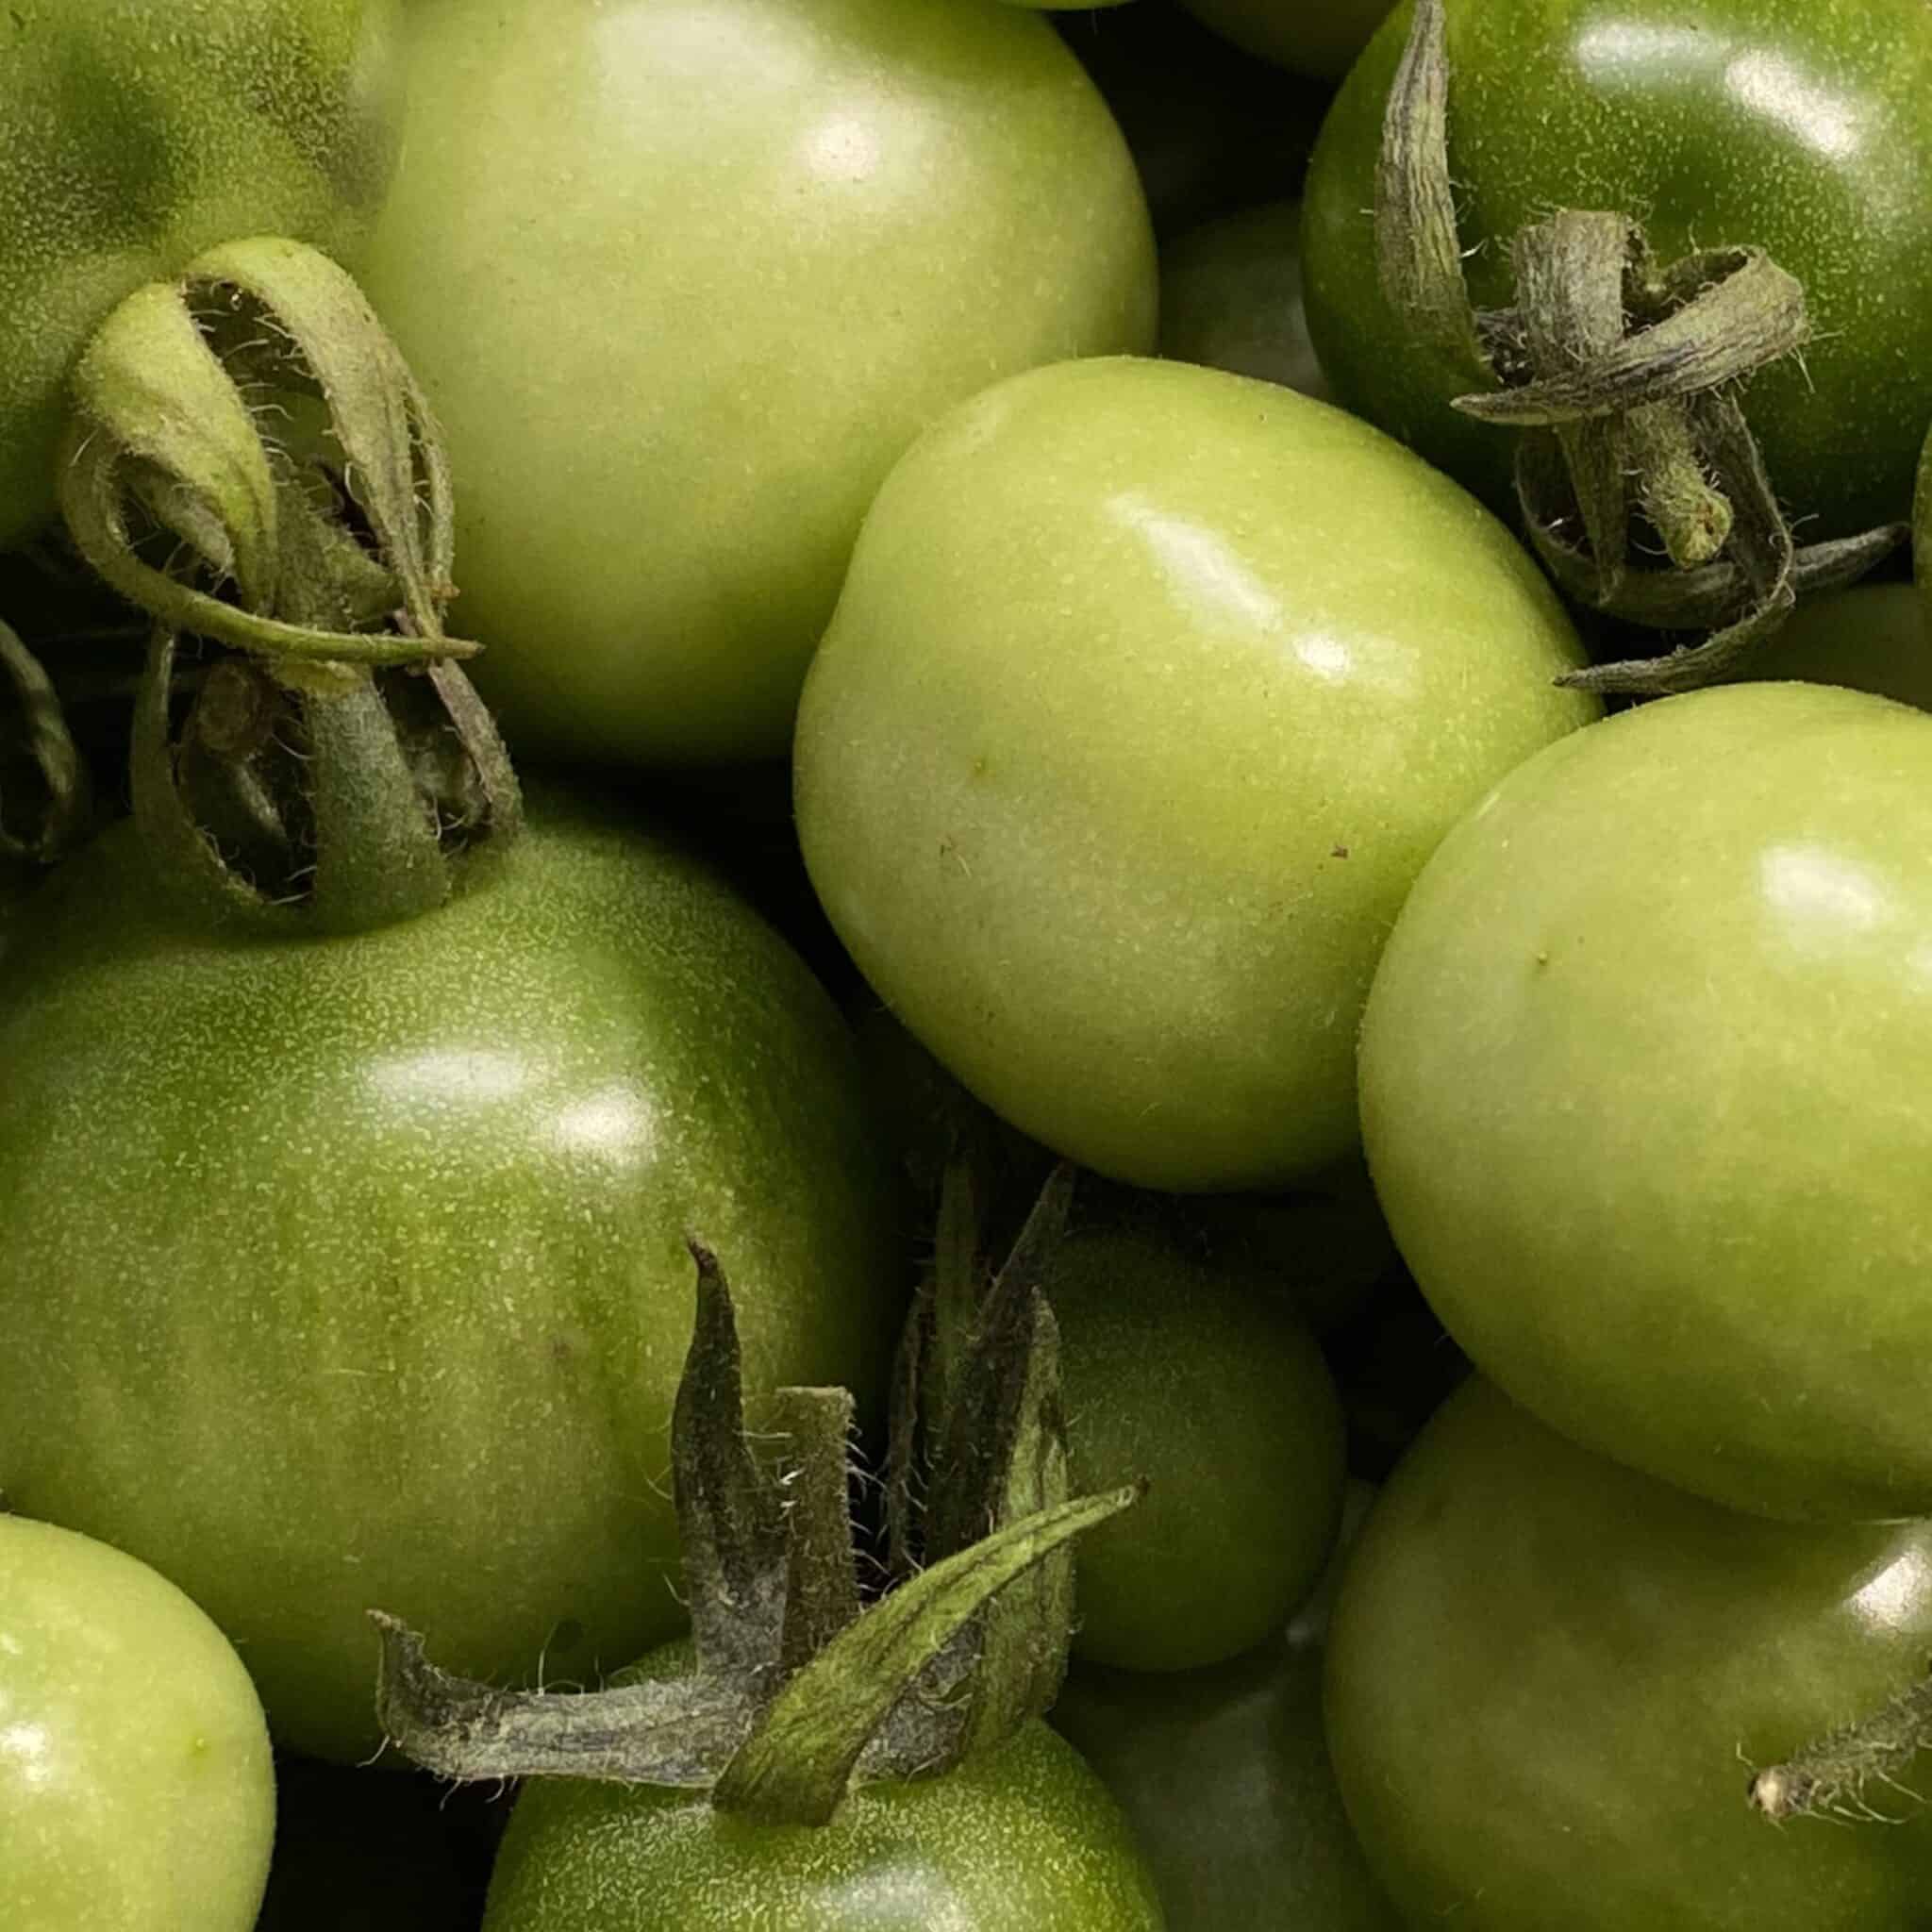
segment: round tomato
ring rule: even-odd
[[[1247,58],[1166,0],[1064,18],[1059,29],[1096,82],[1124,133],[1145,189],[1157,233],[1165,240],[1218,214],[1239,210],[1271,195],[1291,193],[1305,171],[1331,90],[1312,80],[1299,79]]]
[[[1328,388],[1309,339],[1303,301],[1298,204],[1277,201],[1218,219],[1179,239],[1162,252],[1160,353],[1167,357],[1277,382],[1325,401]]]
[[[1333,80],[1346,73],[1389,10],[1391,0],[1182,0],[1191,12],[1241,48],[1294,71]]]
[[[1386,930],[1433,844],[1484,789],[1532,751],[1597,714],[1594,700],[1552,685],[1582,654],[1552,591],[1505,530],[1461,491],[1358,421],[1287,390],[1179,363],[1112,358],[1032,373],[989,391],[927,435],[893,472],[872,512],[800,709],[795,784],[800,837],[815,887],[858,965],[907,1025],[993,1110],[1067,1157],[1119,1180],[1176,1191],[1277,1185],[1337,1158],[1356,1143],[1355,1024]]]
[[[1208,1670],[1158,1675],[1076,1665],[1053,1709],[1051,1724],[1074,1743],[1123,1807],[1156,1875],[1170,1932],[1393,1932],[1399,1922],[1369,1873],[1341,1804],[1324,1732],[1321,1650],[1278,1640],[1247,1656]]]
[[[1315,1583],[1337,1535],[1344,1474],[1342,1417],[1331,1376],[1312,1338],[1257,1279],[1207,1266],[1144,1230],[1123,1228],[1080,1233],[1062,1242],[1042,1268],[1042,1287],[1058,1319],[1072,1488],[1078,1494],[1145,1477],[1149,1491],[1134,1511],[1083,1538],[1076,1555],[1078,1627],[1074,1651],[1084,1659],[1142,1671],[1184,1671],[1222,1661],[1256,1645],[1281,1626]]]
[[[1774,636],[1754,647],[1745,675],[1752,681],[1797,680],[1845,686],[1932,710],[1932,636],[1928,636],[1924,596],[1910,585],[1887,583],[1855,588],[1801,604]]]
[[[1446,0],[1450,157],[1466,275],[1479,309],[1510,306],[1512,237],[1554,209],[1615,210],[1641,219],[1659,263],[1722,245],[1760,248],[1803,284],[1812,330],[1807,348],[1753,376],[1743,401],[1775,491],[1813,541],[1903,518],[1932,400],[1932,252],[1924,244],[1922,210],[1932,198],[1932,9],[1865,0]],[[1493,502],[1511,501],[1515,436],[1454,411],[1449,399],[1483,385],[1387,301],[1378,284],[1373,208],[1385,104],[1414,11],[1402,4],[1350,74],[1324,125],[1306,187],[1304,241],[1308,323],[1338,399],[1398,436]]]
[[[496,0],[428,0],[412,12],[407,159],[375,242],[367,287],[440,411],[457,479],[462,626],[491,645],[477,680],[517,747],[636,761],[734,760],[785,749],[805,666],[830,612],[865,508],[892,461],[933,416],[999,375],[1058,358],[1148,346],[1154,327],[1155,274],[1147,213],[1125,146],[1101,101],[1048,23],[1016,8],[945,0],[577,0],[507,8]]]
[[[175,930],[144,903],[142,854],[123,828],[58,872],[0,985],[0,1472],[22,1507],[115,1540],[179,1579],[242,1648],[279,1738],[306,1753],[358,1760],[375,1746],[374,1605],[420,1620],[466,1674],[581,1675],[680,1624],[666,1429],[692,1319],[691,1233],[730,1258],[750,1385],[832,1384],[875,1391],[896,1303],[896,1218],[843,1024],[794,955],[698,864],[640,831],[552,808],[506,857],[502,877],[410,924],[346,941],[246,943]]]
[[[250,1932],[262,1895],[275,1824],[275,1774],[260,1705],[240,1658],[207,1616],[166,1578],[116,1549],[47,1524],[0,1514],[0,1862],[8,1923],[26,1932],[143,1932],[191,1924],[199,1932]]]
[[[937,1778],[859,1786],[826,1826],[768,1825],[717,1813],[701,1794],[561,1779],[530,1783],[517,1802],[491,1882],[483,1932],[1160,1932],[1162,1921],[1150,1878],[1116,1804],[1073,1748],[1035,1720],[993,1751]],[[682,1658],[660,1654],[618,1679],[682,1668]]]
[[[1371,1866],[1412,1925],[1456,1924],[1474,1932],[1903,1932],[1921,1924],[1932,1873],[1932,1810],[1894,1791],[1896,1828],[1773,1827],[1746,1800],[1752,1766],[1780,1761],[1816,1734],[1885,1702],[1903,1679],[1922,1674],[1932,1641],[1932,1525],[1790,1526],[1735,1514],[1608,1462],[1547,1431],[1477,1378],[1445,1406],[1377,1499],[1344,1576],[1329,1638],[1326,1711],[1336,1774]]]
[[[0,12],[0,550],[19,541],[54,515],[56,446],[66,419],[66,377],[89,338],[120,301],[144,283],[170,275],[216,242],[277,232],[352,257],[388,178],[399,99],[395,0],[14,0]]]
[[[1787,683],[1734,685],[1628,711],[1545,752],[1511,775],[1442,844],[1404,908],[1369,999],[1361,1043],[1362,1120],[1371,1167],[1396,1241],[1442,1320],[1477,1364],[1541,1418],[1592,1447],[1710,1497],[1775,1515],[1873,1518],[1932,1510],[1932,1307],[1924,1290],[1932,1242],[1924,1199],[1932,1139],[1932,718],[1864,692]]]

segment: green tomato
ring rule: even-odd
[[[1162,1932],[1152,1882],[1116,1804],[1070,1745],[1035,1720],[990,1755],[936,1779],[860,1786],[825,1827],[766,1825],[721,1814],[690,1793],[567,1780],[531,1783],[518,1799],[491,1882],[483,1932]],[[660,1653],[616,1681],[681,1669],[684,1657]]]
[[[1447,0],[1451,159],[1466,270],[1478,308],[1510,303],[1510,238],[1557,208],[1616,210],[1641,217],[1660,261],[1718,245],[1758,246],[1804,284],[1813,333],[1806,351],[1753,376],[1746,406],[1774,487],[1812,540],[1903,518],[1932,400],[1932,252],[1924,244],[1923,209],[1932,198],[1932,9],[1868,0]],[[1401,438],[1492,502],[1511,501],[1515,437],[1453,411],[1449,398],[1477,386],[1467,369],[1440,355],[1379,291],[1372,209],[1384,105],[1413,12],[1403,4],[1349,75],[1325,123],[1306,186],[1304,240],[1308,325],[1338,399]]]
[[[936,0],[575,0],[506,8],[497,0],[429,0],[412,14],[407,159],[376,236],[366,286],[429,391],[445,429],[458,488],[461,625],[491,646],[478,678],[514,743],[542,753],[655,762],[732,760],[784,752],[806,664],[831,611],[864,510],[891,463],[932,418],[994,378],[1045,360],[1149,345],[1157,289],[1147,212],[1124,142],[1094,91],[1048,25],[1010,8]]]
[[[1191,12],[1240,47],[1298,73],[1337,80],[1347,72],[1390,10],[1391,0],[1182,0]]]
[[[1932,641],[1922,593],[1909,585],[1889,583],[1857,587],[1804,603],[1773,637],[1754,648],[1739,679],[1757,681],[1796,680],[1847,686],[1932,711]]]
[[[1062,1154],[1114,1178],[1170,1191],[1275,1186],[1338,1159],[1356,1143],[1355,1024],[1381,941],[1423,860],[1469,804],[1524,756],[1597,714],[1595,701],[1552,685],[1581,650],[1548,585],[1503,528],[1457,488],[1363,424],[1288,390],[1178,363],[1115,358],[1035,372],[991,390],[926,436],[894,471],[874,507],[801,706],[795,794],[805,859],[834,924],[870,982],[909,1028],[997,1113]]]
[[[535,1668],[578,1675],[680,1626],[666,1426],[691,1331],[692,1232],[724,1257],[737,1291],[749,1383],[877,1387],[896,1301],[896,1218],[845,1029],[821,990],[773,933],[696,863],[652,837],[550,810],[511,851],[501,878],[411,924],[345,941],[254,943],[175,931],[144,904],[142,855],[124,828],[59,870],[0,987],[0,1471],[19,1506],[116,1541],[177,1577],[242,1646],[280,1740],[309,1754],[356,1761],[375,1748],[373,1605],[431,1628],[454,1669],[487,1677]]]
[[[261,1707],[240,1658],[209,1619],[172,1583],[134,1558],[81,1535],[20,1517],[0,1514],[0,1859],[8,1924],[28,1932],[250,1932],[262,1893],[275,1825],[275,1774]]]
[[[1885,1702],[1902,1681],[1922,1674],[1932,1641],[1932,1525],[1790,1526],[1734,1514],[1604,1460],[1544,1429],[1478,1378],[1444,1407],[1377,1500],[1345,1574],[1329,1640],[1326,1715],[1337,1776],[1371,1865],[1413,1926],[1451,1924],[1475,1932],[1901,1932],[1921,1924],[1932,1874],[1932,1813],[1901,1796],[1896,1828],[1773,1827],[1747,1804],[1748,1765],[1780,1762],[1813,1736]]]
[[[1075,1234],[1044,1265],[1041,1284],[1058,1319],[1072,1485],[1077,1494],[1144,1476],[1150,1489],[1139,1507],[1082,1540],[1076,1556],[1079,1657],[1135,1670],[1174,1672],[1219,1662],[1253,1647],[1281,1626],[1316,1582],[1337,1534],[1344,1473],[1341,1405],[1321,1352],[1304,1327],[1252,1279],[1202,1263],[1144,1230],[1118,1229]]]
[[[1160,353],[1164,356],[1279,383],[1325,401],[1328,388],[1309,339],[1303,301],[1298,203],[1276,202],[1222,218],[1184,236],[1162,252]]]
[[[275,232],[353,258],[388,177],[400,99],[394,0],[14,0],[0,12],[0,551],[15,544],[55,515],[56,447],[67,416],[66,377],[89,338],[123,298],[146,282],[172,275],[215,242]]]
[[[1217,215],[1246,208],[1266,195],[1291,192],[1305,171],[1331,90],[1246,58],[1167,0],[1061,20],[1060,30],[1096,82],[1125,135],[1147,194],[1157,232],[1164,241]]]
[[[1170,1932],[1393,1932],[1398,1921],[1371,1876],[1347,1819],[1329,1759],[1323,1721],[1321,1651],[1277,1641],[1245,1657],[1208,1670],[1157,1675],[1080,1666],[1072,1671],[1051,1715],[1051,1724],[1074,1743],[1123,1807],[1156,1876]]]
[[[1443,1322],[1478,1365],[1541,1418],[1591,1446],[1716,1500],[1773,1514],[1826,1519],[1932,1511],[1932,1310],[1924,1289],[1932,1250],[1924,1179],[1932,1163],[1932,718],[1865,693],[1805,684],[1743,684],[1672,699],[1621,715],[1546,752],[1511,775],[1445,841],[1403,910],[1369,1000],[1361,1043],[1361,1112],[1371,1167],[1396,1241]]]

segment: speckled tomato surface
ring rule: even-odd
[[[115,1541],[176,1578],[239,1643],[281,1740],[317,1755],[359,1757],[375,1747],[373,1605],[428,1627],[456,1667],[485,1676],[592,1674],[678,1626],[667,1422],[691,1328],[690,1231],[716,1248],[736,1283],[750,1381],[874,1385],[894,1318],[893,1214],[842,1023],[794,955],[696,863],[635,830],[560,816],[553,807],[487,888],[410,924],[352,941],[237,944],[175,932],[146,906],[140,851],[124,829],[68,865],[35,903],[33,935],[0,973],[0,1472],[17,1507]]]
[[[1465,492],[1354,417],[1276,386],[1178,362],[1110,357],[1033,371],[985,391],[932,429],[895,468],[874,506],[801,704],[794,769],[799,834],[812,882],[854,959],[894,1013],[975,1094],[1013,1124],[1077,1162],[1138,1186],[1203,1191],[1277,1186],[1343,1157],[1356,1143],[1355,1027],[1380,947],[1415,874],[1457,818],[1516,762],[1599,713],[1595,699],[1554,683],[1583,653],[1554,594],[1520,546]]]
[[[0,1513],[0,1893],[8,1924],[27,1932],[140,1932],[192,1925],[199,1932],[250,1932],[263,1892],[275,1818],[275,1784],[261,1707],[239,1657],[206,1616],[168,1580],[118,1550],[51,1524]]]
[[[1755,375],[1744,400],[1774,484],[1808,541],[1906,516],[1932,396],[1932,250],[1925,245],[1924,210],[1932,197],[1932,8],[1893,0],[1446,0],[1451,167],[1472,292],[1481,308],[1510,301],[1510,238],[1555,208],[1617,210],[1641,219],[1661,262],[1715,246],[1760,247],[1804,284],[1814,334],[1805,353]],[[1306,187],[1304,241],[1308,325],[1339,400],[1399,436],[1493,502],[1509,497],[1515,438],[1451,410],[1449,399],[1482,384],[1426,345],[1426,334],[1392,309],[1377,285],[1372,208],[1384,103],[1413,14],[1400,5],[1350,73],[1324,127]]]
[[[1163,1920],[1151,1879],[1117,1804],[1071,1745],[1036,1720],[990,1755],[936,1779],[859,1787],[825,1827],[765,1825],[720,1814],[685,1793],[554,1780],[531,1783],[518,1802],[492,1878],[484,1932],[1161,1932]],[[641,1667],[657,1674],[676,1666],[660,1655]]]
[[[55,466],[68,373],[91,334],[123,297],[218,242],[274,232],[353,256],[388,178],[401,101],[397,0],[13,0],[0,10],[0,550],[55,514]]]

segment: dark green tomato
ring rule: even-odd
[[[1325,401],[1328,387],[1309,339],[1303,302],[1298,204],[1275,202],[1221,218],[1185,235],[1162,250],[1160,355],[1280,383]]]
[[[13,0],[0,11],[0,550],[21,540],[55,512],[55,449],[64,420],[66,376],[91,334],[124,297],[144,282],[173,274],[215,242],[273,232],[353,256],[387,182],[399,102],[395,0]]]
[[[1182,0],[1191,12],[1240,47],[1299,73],[1337,81],[1347,72],[1389,10],[1390,0]]]
[[[1145,1476],[1150,1491],[1136,1510],[1083,1539],[1077,1556],[1077,1656],[1135,1670],[1177,1671],[1221,1661],[1259,1642],[1280,1626],[1315,1583],[1336,1537],[1345,1467],[1340,1404],[1322,1355],[1304,1327],[1253,1278],[1216,1269],[1142,1231],[1121,1229],[1073,1236],[1051,1257],[1042,1284],[1058,1318],[1073,1487],[1078,1493]]]
[[[1326,1723],[1338,1777],[1371,1865],[1413,1925],[1513,1932],[1918,1932],[1932,1892],[1932,1808],[1876,1785],[1867,1798],[1900,1824],[1857,1829],[1804,1820],[1775,1829],[1746,1802],[1750,1768],[1781,1761],[1820,1732],[1881,1706],[1932,1654],[1932,1524],[1801,1528],[1735,1514],[1607,1462],[1544,1429],[1478,1379],[1446,1404],[1376,1501],[1345,1574],[1329,1639]]]
[[[411,924],[353,940],[252,945],[175,934],[144,907],[142,854],[124,828],[58,872],[0,990],[0,1472],[19,1507],[115,1540],[176,1578],[240,1644],[281,1740],[314,1755],[359,1759],[375,1746],[373,1605],[431,1631],[451,1667],[478,1675],[584,1675],[679,1626],[667,1424],[692,1319],[688,1232],[714,1246],[736,1286],[750,1385],[836,1384],[874,1391],[894,1317],[894,1212],[843,1024],[793,954],[705,870],[658,839],[549,812],[512,851],[501,878]]]
[[[1062,18],[1060,31],[1092,76],[1126,136],[1162,242],[1213,217],[1298,190],[1330,92],[1241,53],[1169,0],[1141,0],[1127,8]]]
[[[1360,1031],[1360,1106],[1370,1166],[1395,1240],[1436,1310],[1474,1362],[1533,1412],[1580,1441],[1720,1502],[1794,1519],[1881,1518],[1932,1511],[1932,1310],[1926,1186],[1932,1145],[1932,716],[1863,692],[1801,683],[1727,685],[1625,711],[1519,767],[1444,840],[1407,899],[1383,955]]]
[[[720,1814],[689,1793],[567,1781],[531,1783],[517,1803],[491,1883],[483,1932],[1162,1932],[1153,1883],[1116,1803],[1074,1749],[1042,1724],[1031,1722],[994,1753],[937,1779],[858,1788],[826,1827],[769,1826]],[[659,1655],[619,1677],[667,1674],[683,1660]]]
[[[1932,710],[1932,641],[1922,593],[1909,584],[1886,584],[1862,586],[1804,603],[1773,638],[1754,649],[1738,681],[1798,680],[1845,686]]]
[[[1619,210],[1641,218],[1661,261],[1717,245],[1757,245],[1805,284],[1813,332],[1808,349],[1752,379],[1745,404],[1779,496],[1814,540],[1904,517],[1932,398],[1932,249],[1925,245],[1924,210],[1932,201],[1932,8],[1888,0],[1447,0],[1451,164],[1472,291],[1481,308],[1509,303],[1509,239],[1557,208]],[[1413,10],[1403,4],[1350,74],[1324,125],[1306,188],[1304,241],[1308,322],[1339,400],[1400,437],[1494,504],[1511,498],[1512,435],[1454,413],[1448,400],[1477,384],[1436,357],[1378,290],[1371,208],[1384,103]]]
[[[1077,1665],[1070,1674],[1050,1721],[1080,1752],[1123,1807],[1157,1880],[1169,1932],[1390,1932],[1399,1923],[1369,1873],[1344,1810],[1330,1763],[1323,1724],[1321,1652],[1276,1641],[1247,1656],[1208,1670],[1158,1675]]]

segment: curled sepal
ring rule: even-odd
[[[496,729],[456,662],[477,648],[443,635],[455,539],[447,461],[424,395],[355,284],[327,258],[292,242],[262,239],[230,244],[196,258],[178,280],[138,290],[105,324],[78,363],[61,501],[76,546],[108,582],[151,615],[166,643],[152,652],[133,786],[143,831],[205,909],[258,927],[354,931],[391,923],[441,904],[480,853],[504,847],[521,822],[520,794]],[[228,650],[247,665],[253,710],[270,723],[240,751],[199,702],[176,730],[172,663],[190,636],[213,682]]]
[[[1683,306],[1620,340],[1614,347],[1572,369],[1550,373],[1518,387],[1457,397],[1455,408],[1482,421],[1522,426],[1583,421],[1721,388],[1798,349],[1809,337],[1803,286],[1760,250],[1740,248],[1696,259],[1713,274]]]
[[[713,1802],[722,1809],[774,1824],[821,1824],[830,1821],[885,1716],[965,1625],[1000,1592],[1078,1537],[1129,1507],[1141,1493],[1136,1486],[1077,1499],[1021,1520],[924,1571],[876,1603],[804,1669],[791,1677],[764,1711],[714,1790]]]
[[[774,1474],[760,1464],[747,1439],[742,1404],[741,1360],[731,1292],[716,1256],[694,1238],[687,1242],[697,1269],[696,1316],[673,1417],[673,1474],[686,1590],[700,1671],[758,1672],[777,1665],[783,1643],[788,1551],[781,1499]]]
[[[1375,180],[1375,230],[1378,281],[1388,300],[1437,351],[1477,375],[1491,373],[1463,272],[1448,154],[1449,69],[1443,0],[1419,0],[1386,107]]]
[[[1910,1805],[1924,1806],[1924,1794],[1902,1783],[1899,1776],[1932,1741],[1932,1674],[1895,1694],[1883,1707],[1867,1717],[1830,1730],[1781,1763],[1755,1772],[1746,1791],[1751,1807],[1774,1824],[1804,1817],[1827,1817],[1846,1822],[1897,1823],[1896,1817],[1874,1805],[1869,1794],[1874,1784],[1885,1788]]]
[[[0,675],[10,685],[18,707],[17,746],[35,774],[28,790],[35,794],[24,812],[10,784],[0,794],[0,857],[47,865],[61,857],[83,834],[91,819],[93,796],[88,769],[68,728],[58,696],[42,666],[12,628],[0,621]],[[5,772],[14,748],[0,742],[0,772]]]
[[[755,1707],[747,1686],[732,1679],[694,1675],[641,1681],[590,1692],[506,1690],[445,1673],[429,1662],[421,1637],[391,1614],[370,1611],[380,1637],[376,1703],[379,1721],[387,1740],[414,1763],[453,1782],[550,1776],[641,1783],[674,1789],[703,1790],[711,1786],[749,1731]]]

